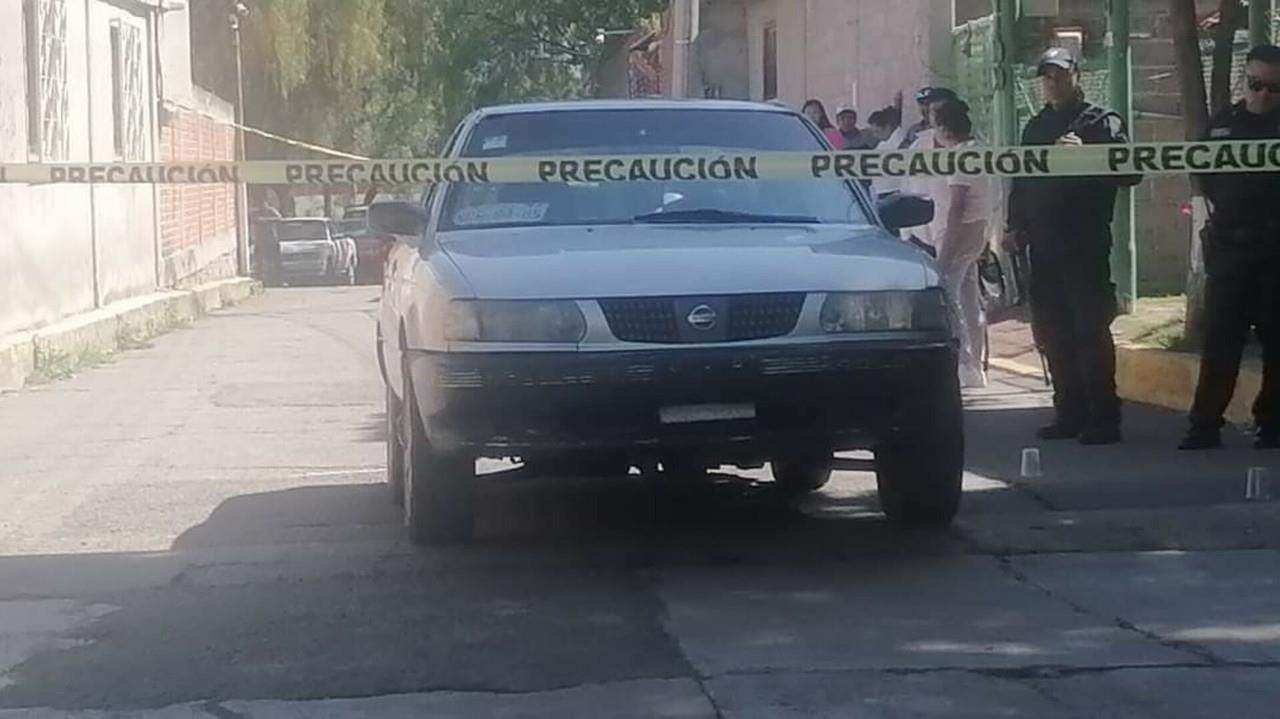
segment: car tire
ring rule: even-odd
[[[830,453],[820,454],[815,453],[811,455],[778,459],[772,462],[772,472],[776,488],[788,497],[796,497],[811,493],[821,489],[830,481],[833,466]]]
[[[405,453],[404,444],[401,437],[404,425],[402,416],[403,404],[388,384],[386,391],[386,421],[385,425],[386,443],[387,480],[393,504],[400,507],[404,507],[404,467]]]
[[[474,459],[461,453],[439,451],[430,446],[412,387],[407,365],[404,371],[404,397],[401,415],[404,441],[403,456],[404,475],[403,484],[405,522],[412,542],[419,546],[465,543],[474,535],[474,504],[475,476]]]
[[[936,527],[949,525],[959,510],[962,495],[964,460],[963,412],[958,377],[953,367],[948,381],[939,383],[939,391],[935,399],[916,408],[912,421],[903,431],[884,439],[875,450],[877,486],[882,509],[888,518],[897,524]]]

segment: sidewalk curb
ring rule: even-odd
[[[1200,360],[1198,355],[1167,350],[1149,346],[1128,344],[1117,347],[1117,385],[1122,399],[1155,405],[1187,413],[1192,404],[1198,380]],[[1261,386],[1261,369],[1247,360],[1241,366],[1234,397],[1226,413],[1226,420],[1246,425],[1252,421],[1252,404]]]
[[[1181,412],[1188,411],[1194,397],[1199,371],[1199,356],[1192,354],[1172,351],[1150,346],[1131,344],[1119,344],[1116,349],[1117,357],[1117,390],[1122,399],[1166,408]],[[1233,423],[1246,424],[1252,421],[1251,405],[1261,386],[1261,369],[1247,360],[1241,368],[1234,397],[1225,418]],[[991,364],[995,368],[1023,376],[1042,378],[1042,370],[1016,361],[993,357]]]
[[[188,290],[166,290],[120,301],[103,308],[71,317],[44,328],[0,337],[0,392],[20,389],[41,369],[60,359],[84,357],[93,354],[110,354],[192,322],[220,308],[236,304],[261,291],[261,285],[251,278],[233,278],[213,282]]]

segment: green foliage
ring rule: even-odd
[[[666,5],[665,0],[256,0],[246,28],[246,87],[250,123],[288,136],[367,155],[435,153],[445,134],[469,111],[480,105],[523,100],[578,97],[592,93],[592,77],[606,46],[598,40],[599,31],[636,29]],[[298,149],[256,140],[250,152],[255,157],[298,156]]]

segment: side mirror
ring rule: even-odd
[[[891,232],[926,225],[934,220],[935,208],[933,200],[920,195],[897,193],[888,193],[877,200],[877,211],[882,221]]]
[[[389,201],[372,204],[368,211],[368,225],[376,233],[406,236],[417,238],[426,226],[428,218],[424,209],[414,203],[397,201]]]

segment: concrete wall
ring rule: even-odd
[[[90,189],[78,186],[42,186],[0,185],[0,270],[0,334],[42,324],[94,306],[94,262]],[[0,130],[0,160],[7,162],[29,161],[23,27],[21,3],[10,1],[0,2]],[[88,71],[84,52],[86,27],[83,1],[68,4],[67,41],[70,47],[67,59],[70,135],[69,160],[83,161],[89,158],[88,103],[85,91]]]
[[[0,334],[38,327],[130,296],[230,274],[234,268],[235,232],[233,187],[163,186],[99,185],[0,186],[0,319]],[[153,3],[134,0],[66,0],[69,161],[119,161],[115,148],[110,33],[113,22],[142,31],[144,50],[143,68],[144,148],[137,160],[233,159],[232,107],[192,85],[187,10],[170,11],[157,21]],[[28,156],[26,65],[21,5],[17,0],[0,0],[0,162],[39,160]],[[158,115],[157,63],[163,70],[167,125]],[[162,211],[169,220],[161,226]]]
[[[104,304],[153,290],[157,287],[156,260],[155,189],[148,185],[103,185],[91,187],[98,262],[99,300]],[[150,14],[138,15],[104,2],[90,2],[88,46],[72,44],[71,49],[85,56],[89,66],[88,85],[84,90],[86,101],[90,103],[88,117],[81,117],[92,134],[90,161],[113,162],[127,159],[116,154],[114,135],[110,30],[112,22],[137,29],[141,34],[144,49],[154,47]],[[143,103],[147,142],[141,161],[154,161],[156,154],[152,140],[155,110],[153,76],[148,62],[143,68]]]
[[[691,75],[695,85],[703,88],[705,94],[727,99],[747,99],[751,98],[747,25],[747,9],[740,0],[704,0],[700,12],[701,37],[691,54]]]
[[[917,88],[945,74],[950,55],[949,38],[953,20],[949,4],[929,0],[747,0],[748,59],[751,98],[763,98],[763,36],[765,24],[773,21],[778,29],[779,96],[785,103],[798,107],[811,96],[823,100],[831,112],[840,104],[852,104],[864,119],[872,111],[893,103],[898,92],[908,97]]]

